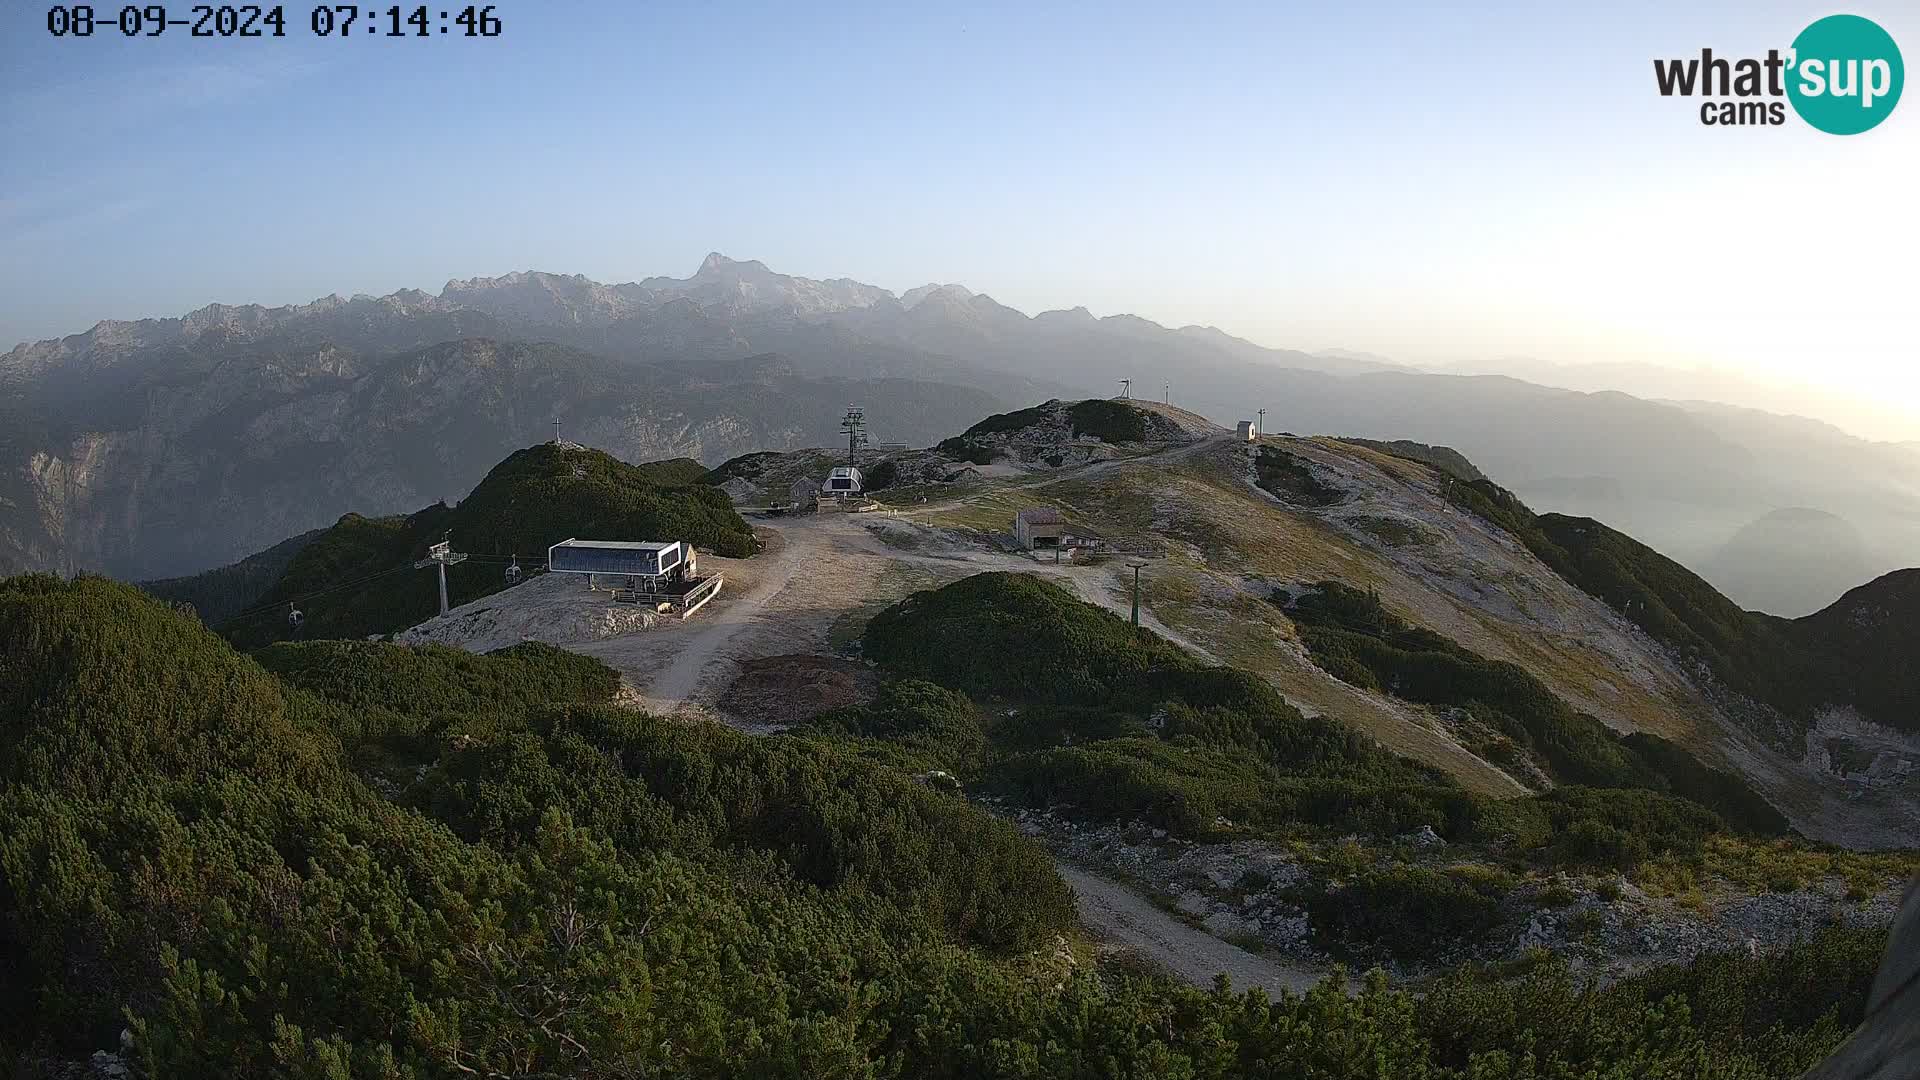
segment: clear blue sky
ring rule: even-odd
[[[1737,366],[1920,398],[1913,257],[1920,248],[1920,93],[1871,134],[1843,140],[1805,128],[1703,129],[1691,104],[1654,93],[1651,58],[1785,48],[1803,25],[1838,9],[1799,3],[1486,5],[1467,15],[1424,3],[777,5],[508,0],[500,39],[314,39],[305,27],[312,3],[289,4],[285,40],[48,36],[41,0],[7,0],[0,16],[0,344],[82,330],[98,319],[177,314],[209,302],[287,304],[326,294],[438,288],[449,278],[537,268],[615,281],[690,272],[709,249],[810,276],[850,276],[899,290],[931,280],[959,281],[1028,311],[1079,304],[1177,323],[1209,322],[1271,345],[1371,349],[1420,363],[1519,353],[1559,360],[1638,359]],[[1853,10],[1875,18],[1920,59],[1920,11],[1879,1]],[[1834,270],[1789,286],[1778,252],[1784,242],[1817,242]]]

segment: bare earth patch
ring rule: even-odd
[[[880,682],[877,673],[860,663],[831,657],[796,654],[744,661],[740,665],[740,674],[716,702],[716,709],[735,725],[756,728],[785,727],[808,720],[822,713],[871,700]]]

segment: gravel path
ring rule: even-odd
[[[697,612],[677,634],[680,639],[676,652],[640,691],[641,707],[663,713],[675,711],[688,701],[708,674],[717,656],[738,634],[761,623],[765,602],[788,588],[796,570],[818,545],[804,541],[817,535],[800,531],[785,533],[757,581],[734,597],[716,596],[708,618]]]
[[[1216,975],[1226,973],[1235,989],[1259,988],[1276,997],[1282,989],[1302,994],[1326,976],[1326,971],[1281,962],[1243,949],[1190,926],[1157,907],[1126,886],[1058,860],[1055,868],[1074,890],[1078,912],[1084,925],[1099,938],[1141,953],[1195,987],[1210,988]]]

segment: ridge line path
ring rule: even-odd
[[[931,556],[888,549],[858,522],[862,516],[827,513],[761,525],[755,531],[779,538],[760,559],[740,562],[740,570],[727,569],[729,587],[739,578],[748,578],[740,592],[724,587],[708,608],[684,624],[598,641],[572,643],[567,647],[603,660],[624,673],[638,706],[663,715],[701,707],[703,697],[717,696],[737,673],[740,653],[751,650],[753,636],[775,635],[773,653],[805,651],[809,645],[821,646],[830,616],[808,592],[833,591],[844,610],[855,610],[872,595],[887,565],[911,564],[941,578],[988,569],[1016,569],[1066,579],[1083,598],[1117,612],[1126,604],[1084,579],[1089,568],[1055,568],[985,552],[976,558]],[[1151,460],[1171,460],[1193,455],[1216,440],[1203,440],[1144,455],[1110,459],[1064,475],[1048,475],[1011,486],[1014,491],[1040,487],[1105,470]],[[1143,611],[1142,622],[1182,646],[1208,654]],[[808,589],[794,589],[796,573],[807,577]],[[965,498],[941,506],[964,506]],[[911,513],[937,508],[921,506]]]
[[[1226,974],[1236,990],[1260,988],[1276,999],[1283,990],[1302,995],[1326,977],[1328,971],[1292,964],[1248,951],[1187,924],[1152,904],[1126,885],[1056,858],[1053,865],[1073,890],[1080,919],[1096,936],[1151,958],[1185,982],[1205,990],[1211,987],[1216,974]]]
[[[675,713],[691,699],[712,668],[714,659],[739,634],[761,624],[767,602],[787,589],[805,556],[819,549],[818,536],[808,536],[812,543],[799,542],[798,530],[773,530],[779,538],[751,581],[736,593],[723,586],[706,613],[693,616],[685,625],[598,641],[569,644],[569,648],[604,660],[628,677],[648,666],[649,653],[663,662],[644,686],[635,686],[635,706],[663,714]]]

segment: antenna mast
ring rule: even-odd
[[[848,437],[848,456],[847,463],[849,467],[855,466],[855,454],[859,447],[867,445],[868,439],[865,433],[864,411],[857,405],[850,405],[848,411],[841,422],[841,429]]]

